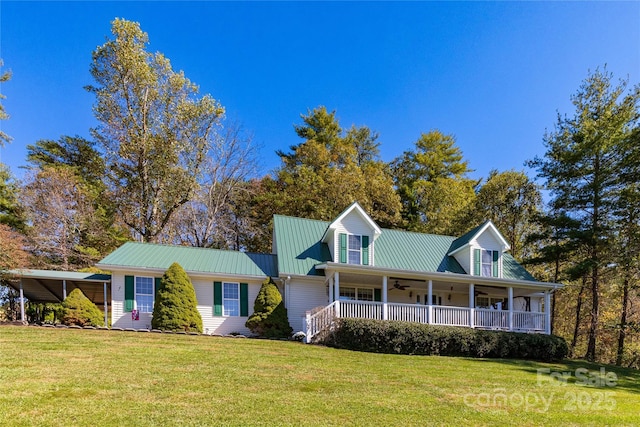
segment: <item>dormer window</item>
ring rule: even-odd
[[[485,277],[499,277],[499,252],[494,250],[476,249],[474,251],[474,275]]]
[[[346,263],[356,265],[369,265],[369,236],[352,234],[340,233],[340,252],[339,250],[340,257],[339,259],[340,263]]]
[[[363,236],[357,235],[348,235],[348,264],[361,264],[361,237]]]

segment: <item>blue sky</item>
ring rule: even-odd
[[[243,123],[262,147],[261,170],[265,174],[281,164],[274,151],[300,142],[292,129],[300,120],[300,114],[321,104],[336,112],[343,127],[367,125],[380,134],[382,160],[389,161],[410,149],[421,134],[435,128],[455,136],[477,179],[492,170],[523,169],[525,160],[545,154],[542,139],[545,129],[554,127],[556,112],[573,113],[569,99],[590,71],[606,64],[616,77],[628,77],[632,84],[640,83],[640,2],[409,2],[405,3],[329,2],[16,2],[0,1],[0,54],[14,78],[0,88],[8,98],[3,102],[11,118],[0,125],[15,140],[1,151],[1,159],[20,177],[23,173],[18,167],[26,163],[26,145],[41,139],[57,139],[63,135],[87,136],[95,121],[92,114],[93,96],[82,88],[92,82],[89,72],[92,51],[110,35],[110,23],[116,16],[139,22],[150,38],[150,50],[163,52],[179,70],[226,106],[228,116]]]

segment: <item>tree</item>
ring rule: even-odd
[[[97,97],[93,110],[100,125],[91,132],[102,149],[107,167],[106,177],[122,220],[143,242],[153,241],[162,232],[174,213],[191,199],[197,186],[197,179],[211,145],[211,138],[224,111],[221,105],[209,95],[198,97],[198,87],[185,77],[184,72],[174,72],[168,59],[160,53],[152,54],[146,51],[148,37],[137,23],[117,18],[111,23],[114,39],[108,40],[94,51],[90,71],[97,85],[86,88]]]
[[[475,198],[474,182],[465,176],[470,171],[467,161],[463,161],[462,151],[455,144],[455,138],[451,135],[445,135],[437,130],[424,134],[416,141],[414,150],[405,152],[391,163],[395,186],[402,203],[402,215],[406,228],[412,231],[440,234],[461,235],[468,227],[464,219]]]
[[[95,304],[88,299],[79,288],[76,288],[71,291],[62,303],[63,310],[62,323],[67,325],[90,326],[102,326],[104,323],[104,317],[102,312],[97,308]]]
[[[616,263],[619,267],[619,275],[621,279],[621,306],[618,325],[618,331],[617,348],[615,361],[616,365],[621,365],[625,354],[625,345],[627,336],[633,325],[630,320],[632,313],[632,297],[639,287],[640,275],[640,126],[637,126],[627,139],[623,140],[618,149],[618,157],[621,161],[619,171],[620,193],[614,208],[614,213],[616,221],[616,243],[614,252],[617,256]]]
[[[203,327],[201,316],[197,309],[197,300],[194,288],[189,277],[181,266],[177,263],[173,263],[165,273],[162,278],[156,294],[152,320],[152,326],[154,329],[179,331],[192,331],[202,333]]]
[[[552,210],[565,212],[569,217],[577,220],[576,225],[568,232],[581,258],[575,259],[576,268],[588,276],[591,295],[591,308],[587,348],[585,356],[588,360],[596,360],[598,333],[600,326],[600,300],[602,275],[611,265],[613,252],[611,248],[614,226],[613,214],[618,188],[619,157],[616,149],[628,136],[637,118],[640,90],[636,87],[631,93],[625,94],[628,82],[620,81],[618,85],[612,85],[612,74],[597,70],[588,76],[571,100],[576,110],[572,117],[558,115],[555,129],[545,135],[544,142],[547,150],[544,158],[537,158],[529,163],[538,170],[538,176],[546,180],[546,186],[550,193]]]
[[[237,123],[231,123],[226,126],[224,131],[214,137],[212,146],[203,166],[203,179],[192,200],[181,207],[169,223],[165,232],[168,241],[178,244],[187,244],[192,246],[239,250],[243,248],[238,228],[238,221],[246,220],[237,216],[234,208],[250,189],[248,178],[256,172],[257,158],[256,146],[252,143],[252,138]]]
[[[15,291],[10,285],[11,278],[10,270],[19,268],[26,267],[28,262],[28,255],[24,250],[25,243],[23,236],[17,233],[5,224],[0,224],[0,321],[3,317],[12,320],[16,320],[18,311],[17,304],[19,295]]]
[[[485,220],[490,219],[502,233],[511,246],[511,254],[519,261],[534,255],[527,251],[526,243],[528,236],[536,232],[536,220],[542,208],[542,198],[538,186],[528,178],[525,173],[513,170],[502,172],[491,170],[487,179],[478,191],[470,222],[480,224]]]
[[[96,150],[95,143],[78,136],[62,136],[58,141],[50,140],[38,140],[35,145],[27,145],[27,159],[29,163],[29,168],[36,177],[40,174],[49,175],[54,173],[46,173],[44,169],[60,171],[59,176],[73,177],[74,184],[69,193],[77,193],[76,198],[86,198],[86,202],[91,205],[89,211],[92,215],[82,217],[83,223],[74,226],[80,231],[76,248],[82,248],[82,252],[94,254],[95,258],[104,256],[112,251],[130,237],[122,225],[117,222],[116,215],[116,206],[103,180],[106,173],[105,163],[102,155]],[[41,211],[36,210],[32,213],[37,216]],[[37,234],[40,230],[34,229],[33,232]],[[35,222],[41,222],[36,217]]]
[[[10,142],[12,138],[0,129],[0,147],[3,147],[5,143]],[[11,71],[4,71],[0,73],[0,84],[9,81],[11,77]],[[5,120],[9,118],[9,116],[6,112],[3,104],[0,102],[0,120]],[[7,98],[0,92],[0,101]],[[1,58],[0,59],[0,69],[4,64]]]
[[[377,159],[377,150],[376,135],[367,128],[353,128],[345,134],[333,112],[329,112],[322,106],[301,116],[304,123],[295,126],[295,131],[300,138],[305,139],[302,143],[290,147],[290,152],[277,151],[282,160],[282,166],[277,170],[274,182],[265,182],[271,192],[265,195],[263,200],[275,213],[300,216],[313,219],[332,220],[354,201],[358,201],[377,223],[386,227],[391,227],[400,223],[400,202],[394,191],[391,178],[385,165]]]
[[[5,224],[15,230],[23,232],[26,230],[26,220],[24,210],[19,201],[18,195],[19,193],[19,187],[13,178],[8,167],[0,162],[0,224]]]
[[[263,282],[254,304],[254,312],[247,320],[246,325],[252,332],[260,336],[272,338],[285,338],[291,335],[292,329],[288,321],[287,311],[282,300],[280,292],[272,279],[268,277]]]
[[[85,268],[97,261],[101,255],[95,248],[83,246],[91,232],[97,229],[93,222],[97,219],[91,196],[85,184],[70,170],[66,168],[47,167],[35,172],[31,172],[21,194],[23,204],[32,227],[29,234],[30,251],[38,258],[44,267],[64,270]]]

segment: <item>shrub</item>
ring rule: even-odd
[[[289,337],[293,331],[288,322],[287,311],[283,304],[282,297],[277,287],[271,278],[267,278],[263,283],[255,301],[253,314],[249,317],[245,325],[248,328],[254,333],[262,337],[277,338]]]
[[[548,335],[483,330],[467,328],[429,325],[405,322],[362,319],[339,319],[332,333],[327,335],[324,344],[339,348],[361,351],[383,353],[455,356],[495,358],[514,358],[547,361],[563,359],[568,354],[568,347],[564,339],[556,336]]]
[[[203,328],[201,316],[197,309],[197,301],[195,291],[190,279],[182,267],[177,263],[173,263],[165,273],[162,278],[156,294],[152,320],[152,328],[156,329],[176,331],[194,331],[202,333]]]
[[[87,298],[80,289],[76,288],[70,292],[62,303],[62,310],[61,322],[66,325],[91,326],[102,326],[104,323],[104,318],[103,314],[96,306],[96,305]]]

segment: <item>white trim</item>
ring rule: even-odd
[[[240,305],[241,307],[240,283],[236,282],[223,281],[221,284],[221,288],[222,296],[221,294],[222,304],[222,317],[241,317],[241,310]],[[237,315],[231,314],[225,314],[225,301],[237,301],[238,305],[237,306]],[[225,285],[236,285],[238,298],[237,299],[233,298],[225,298]]]
[[[210,279],[221,279],[216,281],[257,281],[263,282],[267,275],[247,275],[228,273],[205,272],[185,270],[187,274],[192,280],[197,279],[209,280]],[[114,266],[103,264],[95,264],[99,267],[114,272],[122,272],[128,275],[148,275],[148,274],[160,276],[164,275],[168,268],[147,268],[136,266],[129,267],[120,265]],[[277,277],[287,277],[287,273],[282,273]],[[102,282],[102,280],[86,280],[92,282]]]
[[[326,242],[329,237],[331,232],[335,231],[344,218],[348,215],[354,210],[363,218],[373,230],[373,240],[377,239],[378,236],[382,234],[382,230],[380,228],[358,203],[359,202],[354,202],[341,213],[336,219],[331,222],[325,231],[320,241],[327,243]]]
[[[367,274],[374,274],[385,275],[394,277],[401,276],[407,279],[428,280],[439,280],[457,283],[473,283],[477,285],[497,286],[506,288],[511,285],[515,287],[527,289],[557,289],[562,287],[562,284],[543,282],[537,282],[522,280],[516,280],[492,277],[488,278],[463,274],[447,272],[431,272],[397,269],[373,266],[362,266],[330,262],[315,265],[316,270],[324,270],[329,273],[341,271],[346,273]]]
[[[502,246],[502,253],[510,249],[510,245],[495,226],[489,219],[473,236],[472,235],[469,239],[467,243],[452,251],[448,253],[449,257],[460,251],[471,246],[473,241],[475,241],[479,235],[483,233],[489,228],[494,235]]]
[[[155,300],[155,277],[149,276],[141,276],[135,275],[134,278],[134,309],[141,313],[152,313],[154,308]],[[138,306],[138,295],[147,296],[151,295],[152,298],[151,309],[150,311],[141,311]],[[138,293],[138,279],[151,279],[151,294],[143,293]]]

